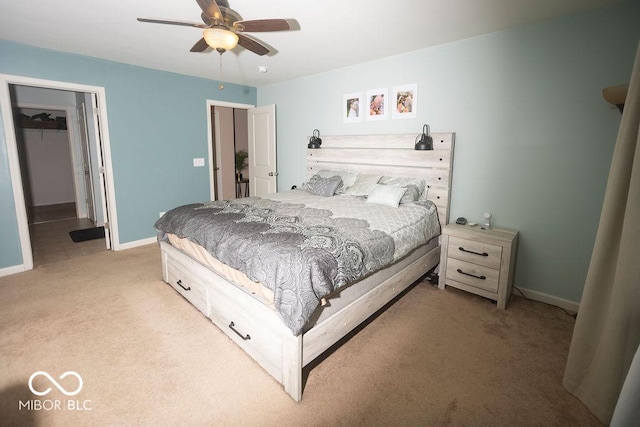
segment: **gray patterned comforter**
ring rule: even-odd
[[[158,230],[191,240],[203,247],[218,260],[246,274],[250,279],[263,284],[274,292],[274,306],[281,319],[295,335],[299,335],[322,298],[338,288],[383,268],[394,260],[394,240],[382,231],[370,229],[367,221],[350,218],[331,218],[332,212],[325,209],[309,208],[302,204],[295,204],[254,197],[239,199],[186,205],[171,210],[154,224]]]

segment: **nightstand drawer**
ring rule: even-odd
[[[169,284],[206,316],[208,316],[207,299],[205,286],[200,283],[178,263],[170,259],[167,264],[168,278]]]
[[[499,274],[499,270],[494,269],[479,265],[463,261],[453,258],[449,258],[447,262],[446,273],[447,280],[452,280],[492,292],[498,292]]]
[[[449,236],[448,257],[488,267],[494,269],[499,269],[502,256],[502,247],[496,245]]]

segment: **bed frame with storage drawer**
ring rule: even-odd
[[[295,336],[281,321],[275,311],[165,241],[161,241],[163,279],[207,317],[278,381],[296,402],[302,399],[303,368],[438,264],[440,259],[440,245],[418,257],[401,259],[402,268],[386,269],[375,273],[371,278],[380,278],[380,284],[323,320],[299,336]],[[414,150],[416,134],[349,136],[323,136],[322,149],[309,149],[307,153],[308,171],[310,175],[322,169],[337,170],[351,170],[361,173],[375,173],[391,176],[408,176],[425,178],[429,189],[428,198],[436,204],[441,225],[448,223],[449,202],[454,141],[454,133],[434,133],[434,150],[424,151]]]

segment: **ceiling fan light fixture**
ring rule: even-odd
[[[208,45],[213,48],[219,51],[222,50],[222,52],[235,48],[239,40],[238,35],[231,31],[221,28],[211,28],[203,30],[203,36]]]

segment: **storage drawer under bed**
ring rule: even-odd
[[[299,342],[282,322],[273,310],[244,291],[165,242],[161,242],[164,270],[164,280],[207,316],[218,328],[228,336],[275,378],[283,384],[289,374],[283,371],[284,345],[295,344]]]
[[[209,319],[224,332],[245,351],[249,354],[273,376],[282,382],[282,348],[278,340],[274,340],[273,333],[265,323],[259,321],[253,316],[246,314],[252,312],[251,304],[245,304],[242,299],[235,298],[230,294],[236,291],[244,292],[238,289],[226,289],[227,287],[210,286],[208,290],[209,308]],[[249,301],[259,303],[257,301]]]
[[[206,316],[208,316],[207,292],[205,286],[196,279],[187,269],[174,259],[168,258],[166,265],[167,276],[165,279],[172,287]]]

